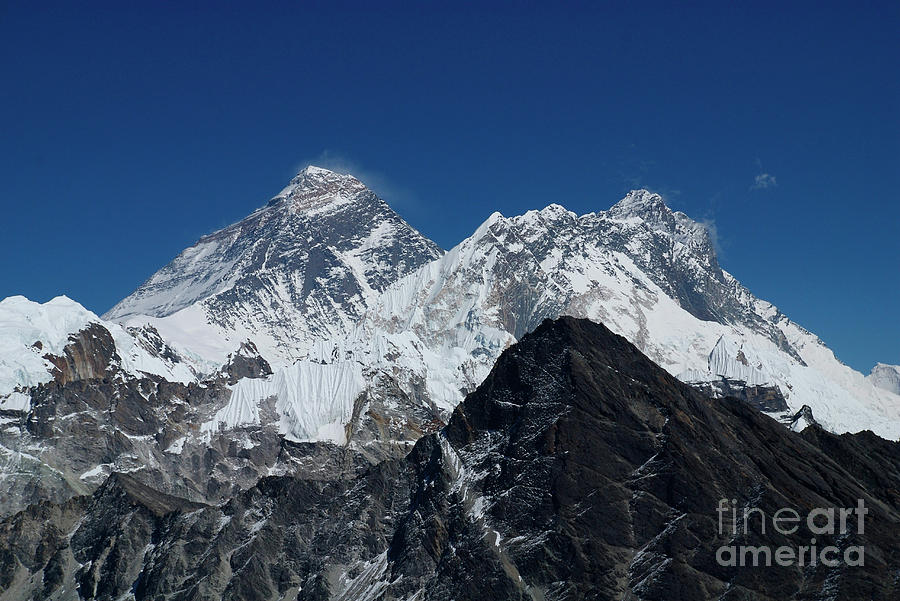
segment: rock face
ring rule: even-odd
[[[707,396],[715,398],[731,397],[740,399],[746,402],[756,409],[766,413],[772,413],[787,412],[789,408],[780,390],[773,386],[758,385],[752,386],[741,380],[732,380],[724,377],[719,380],[692,383],[693,386]]]
[[[116,351],[115,343],[109,331],[99,324],[92,323],[75,334],[70,335],[69,342],[64,348],[61,356],[47,354],[43,356],[55,366],[51,373],[56,381],[62,384],[72,381],[106,377],[111,366],[118,364],[121,360]]]
[[[244,378],[259,378],[271,375],[272,371],[271,367],[267,361],[259,355],[257,348],[252,342],[246,341],[233,353],[229,355],[225,365],[221,368],[221,372],[227,376],[228,384],[232,385]]]
[[[339,406],[334,422],[343,446],[305,444],[295,436],[286,436],[279,416],[288,414],[302,421],[303,402],[313,402],[328,391],[313,386],[299,397],[292,413],[280,405],[276,394],[269,395],[255,410],[258,421],[238,427],[216,428],[218,418],[229,420],[227,410],[233,397],[240,397],[245,389],[263,388],[273,371],[251,342],[244,342],[219,370],[202,381],[183,383],[138,370],[126,371],[119,349],[125,347],[100,323],[94,322],[68,336],[66,343],[24,349],[28,353],[54,348],[38,365],[50,380],[0,398],[0,478],[5,490],[0,496],[0,516],[5,516],[44,500],[57,502],[93,492],[112,472],[129,473],[134,479],[162,492],[205,503],[218,503],[255,484],[259,478],[273,474],[301,473],[316,477],[345,477],[372,463],[406,454],[411,441],[444,425],[434,408],[410,401],[403,392],[386,384],[377,385],[378,392],[348,397],[347,407]],[[165,344],[153,328],[132,329],[127,333],[115,324],[106,323],[148,356],[181,365],[181,357]],[[299,382],[292,378],[273,390],[289,390]],[[332,370],[335,380],[345,379],[345,372]]]
[[[7,452],[3,466],[4,480],[8,493],[0,497],[0,513],[7,514],[44,499],[59,501],[92,491],[113,471],[135,471],[159,488],[176,491],[183,496],[201,497],[216,479],[210,473],[217,454],[214,448],[205,448],[198,455],[207,459],[192,466],[186,460],[181,466],[180,455],[166,451],[189,431],[191,421],[226,392],[221,386],[185,385],[158,379],[126,379],[114,371],[101,378],[70,381],[55,381],[39,386],[31,392],[31,410],[14,417],[0,433],[0,444]]]
[[[155,375],[174,382],[194,382],[199,375],[192,364],[185,362],[153,329],[134,329],[127,331],[116,323],[106,322],[71,299],[62,295],[42,304],[33,302],[22,296],[14,296],[0,300],[0,409],[5,397],[15,392],[25,392],[36,385],[54,380],[66,382],[75,380],[105,377],[112,367],[130,376]]]
[[[91,497],[79,497],[61,504],[41,503],[0,522],[0,599],[278,599],[317,600],[482,599],[509,600],[641,599],[646,600],[897,599],[900,565],[900,445],[867,433],[837,436],[814,425],[797,434],[738,400],[710,400],[661,369],[623,338],[590,321],[564,318],[544,323],[502,354],[486,380],[454,411],[446,428],[421,438],[406,458],[389,459],[347,478],[267,477],[219,506],[202,506],[159,493],[124,475],[111,476]],[[865,546],[865,565],[743,567],[717,563],[716,552],[722,545],[808,546],[811,534],[802,527],[791,535],[754,527],[738,535],[718,527],[720,499],[773,515],[779,508],[790,507],[805,515],[815,508],[852,508],[861,499],[869,511],[862,527],[852,519],[843,534],[816,534],[818,548]]]
[[[819,425],[815,418],[811,409],[809,406],[803,406],[798,412],[792,415],[787,414],[787,419],[783,419],[782,421],[787,423],[791,430],[797,432],[802,432],[808,427],[812,425],[818,426]]]
[[[352,440],[365,440],[365,453],[341,447],[296,444],[284,439],[275,426],[268,425],[217,432],[202,432],[202,427],[231,396],[229,368],[236,369],[233,361],[224,371],[201,383],[177,384],[158,377],[131,378],[113,366],[100,377],[70,380],[61,378],[31,389],[26,408],[2,411],[3,428],[0,432],[0,448],[4,451],[0,465],[5,492],[0,497],[0,515],[8,515],[43,500],[61,502],[72,497],[91,493],[113,473],[128,473],[134,479],[159,491],[197,502],[220,503],[267,475],[299,472],[331,478],[349,476],[370,463],[402,452],[406,447],[392,443],[388,433],[352,432]],[[268,366],[257,357],[244,357],[243,368],[263,369]],[[403,423],[416,423],[412,411]],[[273,405],[264,410],[274,413]]]

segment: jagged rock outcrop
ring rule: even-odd
[[[106,322],[74,301],[64,296],[56,297],[45,303],[37,303],[19,295],[0,299],[0,408],[11,393],[25,393],[34,386],[56,379],[62,382],[105,377],[112,367],[138,378],[148,374],[183,383],[197,380],[198,375],[193,366],[187,363],[152,329],[126,330],[116,323]]]
[[[179,384],[159,378],[127,378],[114,369],[107,377],[41,384],[31,392],[28,412],[9,412],[0,435],[0,445],[6,452],[2,466],[6,490],[0,497],[0,517],[42,500],[63,501],[74,496],[92,493],[111,473],[124,472],[156,490],[197,502],[218,503],[254,485],[260,478],[270,474],[301,473],[320,478],[352,477],[357,471],[388,456],[400,455],[407,447],[393,445],[383,449],[371,446],[362,451],[328,445],[301,444],[285,440],[274,425],[201,434],[200,428],[228,399],[231,392],[220,377],[203,383]]]
[[[690,384],[707,396],[715,398],[731,397],[743,400],[758,410],[769,413],[787,412],[789,408],[782,393],[777,387],[761,385],[748,385],[746,381],[727,379],[723,378],[706,382],[694,382]]]
[[[249,340],[241,344],[237,351],[229,355],[221,371],[227,378],[227,383],[232,385],[243,378],[261,378],[272,374],[271,366],[259,353],[255,345]]]
[[[119,364],[121,360],[116,350],[116,345],[109,331],[100,324],[94,323],[76,333],[69,336],[69,343],[64,347],[62,356],[47,354],[43,356],[55,366],[51,373],[56,381],[62,384],[74,381],[106,377],[111,366]]]
[[[812,409],[805,404],[801,409],[792,415],[787,413],[783,421],[792,431],[801,432],[811,425],[818,426],[819,425],[813,414]]]

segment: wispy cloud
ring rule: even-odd
[[[777,186],[777,181],[775,176],[768,173],[761,173],[754,178],[754,182],[750,190],[756,190],[772,188]]]

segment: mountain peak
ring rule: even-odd
[[[143,326],[149,318],[160,333],[209,362],[220,366],[239,343],[250,338],[267,361],[292,361],[302,355],[313,341],[344,333],[367,308],[372,298],[394,281],[441,255],[441,250],[402,219],[387,204],[355,177],[310,165],[298,173],[285,188],[266,205],[236,223],[201,238],[109,311],[108,318]]]
[[[364,188],[366,186],[351,174],[342,173],[313,165],[308,165],[297,173],[291,180],[291,184],[300,184],[315,185],[324,182],[342,182],[353,183]]]
[[[670,209],[662,196],[644,189],[631,190],[626,196],[607,211],[606,215],[617,221],[637,220],[654,231],[664,233],[693,248],[698,248],[714,263],[715,252],[708,225],[704,223],[695,221],[682,212]]]
[[[340,174],[334,171],[324,168],[313,165],[311,164],[301,170],[298,174],[299,175],[303,174],[313,176],[320,176],[324,177],[329,176],[340,176]]]
[[[637,189],[630,192],[610,209],[610,214],[622,218],[636,217],[650,222],[668,221],[672,219],[673,212],[666,204],[662,196],[644,189]]]
[[[361,193],[366,192],[368,197],[376,198],[374,194],[360,181],[352,175],[339,173],[313,165],[309,165],[298,172],[286,187],[270,201],[269,206],[276,204],[288,199],[292,201],[289,206],[295,210],[305,212],[323,208],[329,205],[336,205],[345,204],[356,197]]]

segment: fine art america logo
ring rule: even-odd
[[[803,526],[810,534],[809,544],[794,547],[788,546],[774,546],[723,545],[716,551],[716,559],[719,565],[728,567],[745,566],[813,566],[820,564],[830,567],[836,567],[842,564],[849,566],[864,566],[864,546],[847,546],[842,550],[835,546],[817,544],[816,536],[838,537],[851,533],[864,534],[865,515],[869,512],[861,498],[855,508],[814,508],[805,517],[792,508],[781,508],[770,516],[757,507],[738,507],[737,500],[722,499],[717,506],[719,535],[745,536],[755,532],[762,536],[769,534],[794,535]]]

